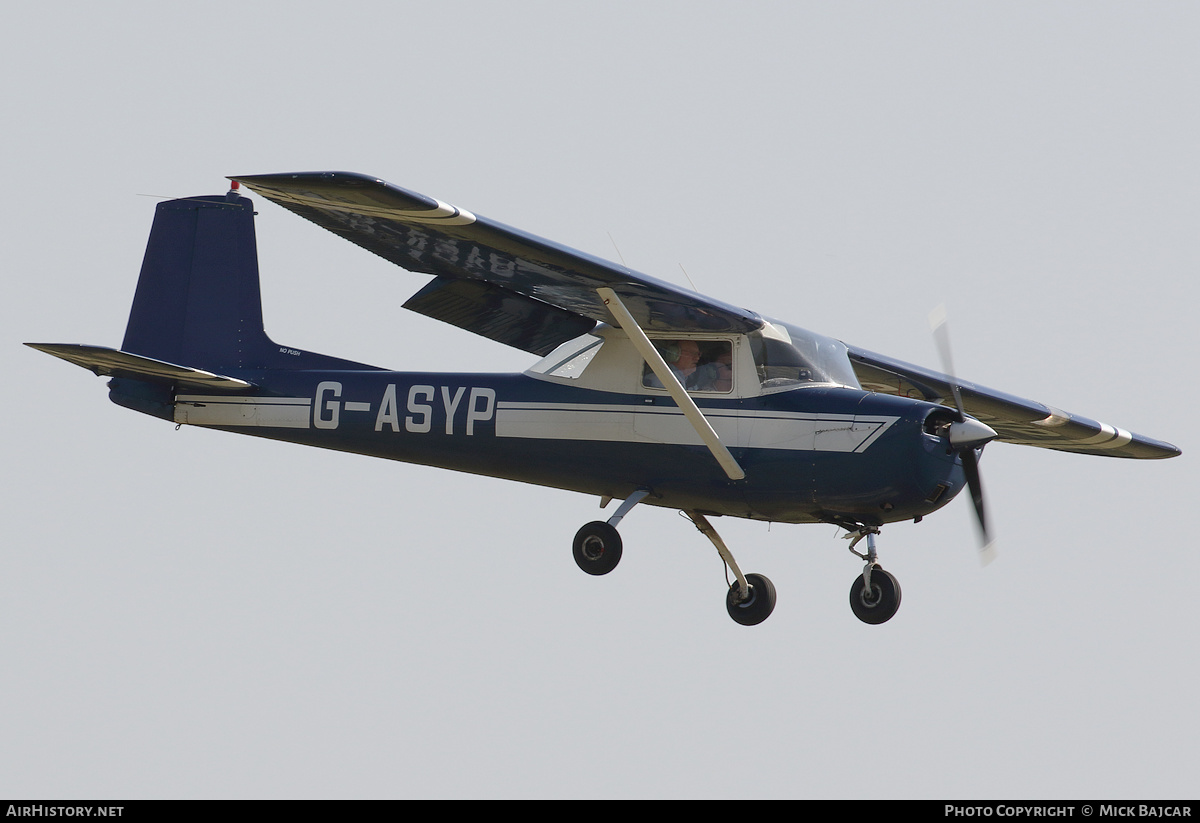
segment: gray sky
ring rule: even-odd
[[[1192,3],[350,3],[44,4],[10,13],[1,50],[7,195],[3,200],[6,485],[0,595],[0,797],[683,797],[1196,798],[1194,584],[1200,571],[1186,519],[1196,501],[1193,366],[1200,202],[1200,12]],[[120,344],[156,199],[224,192],[224,175],[323,169],[359,170],[606,258],[684,285],[683,266],[700,291],[914,363],[938,364],[925,317],[945,302],[962,377],[1180,445],[1182,459],[1132,463],[993,444],[981,463],[1001,555],[981,570],[966,498],[923,523],[885,527],[879,550],[905,593],[897,618],[873,628],[851,616],[847,592],[861,567],[832,527],[717,521],[743,568],[769,575],[780,593],[774,616],[750,630],[726,616],[722,567],[707,540],[673,512],[638,508],[622,524],[626,556],[614,574],[594,579],[576,569],[568,548],[577,526],[600,515],[595,498],[173,425],[112,406],[100,379],[19,345],[24,341]],[[523,370],[531,357],[399,309],[424,282],[260,199],[258,225],[267,330],[277,342],[399,369]]]

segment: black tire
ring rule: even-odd
[[[745,576],[750,591],[746,600],[738,602],[740,587],[735,580],[727,594],[727,609],[730,616],[737,623],[748,626],[756,625],[767,619],[773,611],[776,603],[776,591],[771,581],[763,575],[752,573]]]
[[[901,601],[901,590],[898,582],[893,575],[876,566],[871,571],[871,591],[867,593],[864,579],[861,575],[855,580],[850,592],[850,605],[856,617],[865,623],[876,625],[884,623],[896,614]]]
[[[612,571],[618,564],[622,555],[622,540],[616,528],[603,521],[594,521],[581,527],[574,538],[573,553],[575,561],[582,570],[593,575],[603,575]]]

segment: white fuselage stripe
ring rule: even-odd
[[[699,436],[678,407],[625,404],[602,404],[499,401],[495,407],[495,436],[535,440],[703,445]],[[702,408],[703,414],[723,443],[732,448],[851,453],[863,453],[899,419],[893,416]],[[233,397],[225,395],[177,395],[174,421],[196,425],[310,429],[313,424],[313,399],[302,397]],[[346,412],[369,411],[370,403],[346,402]]]
[[[662,406],[650,407],[627,404],[574,404],[500,401],[497,405],[496,432],[497,437],[618,442],[653,442],[684,445],[700,445],[700,439],[678,408]],[[889,416],[860,416],[841,414],[701,408],[703,413],[723,442],[731,447],[804,451],[863,452],[899,419]]]

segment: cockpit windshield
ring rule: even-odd
[[[779,321],[768,321],[763,328],[748,335],[750,345],[761,386],[764,391],[791,388],[810,383],[834,384],[860,388],[847,354],[846,346],[839,341]]]

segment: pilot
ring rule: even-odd
[[[701,354],[699,344],[692,340],[683,340],[678,342],[678,355],[674,363],[670,364],[676,376],[685,388],[695,388]]]

